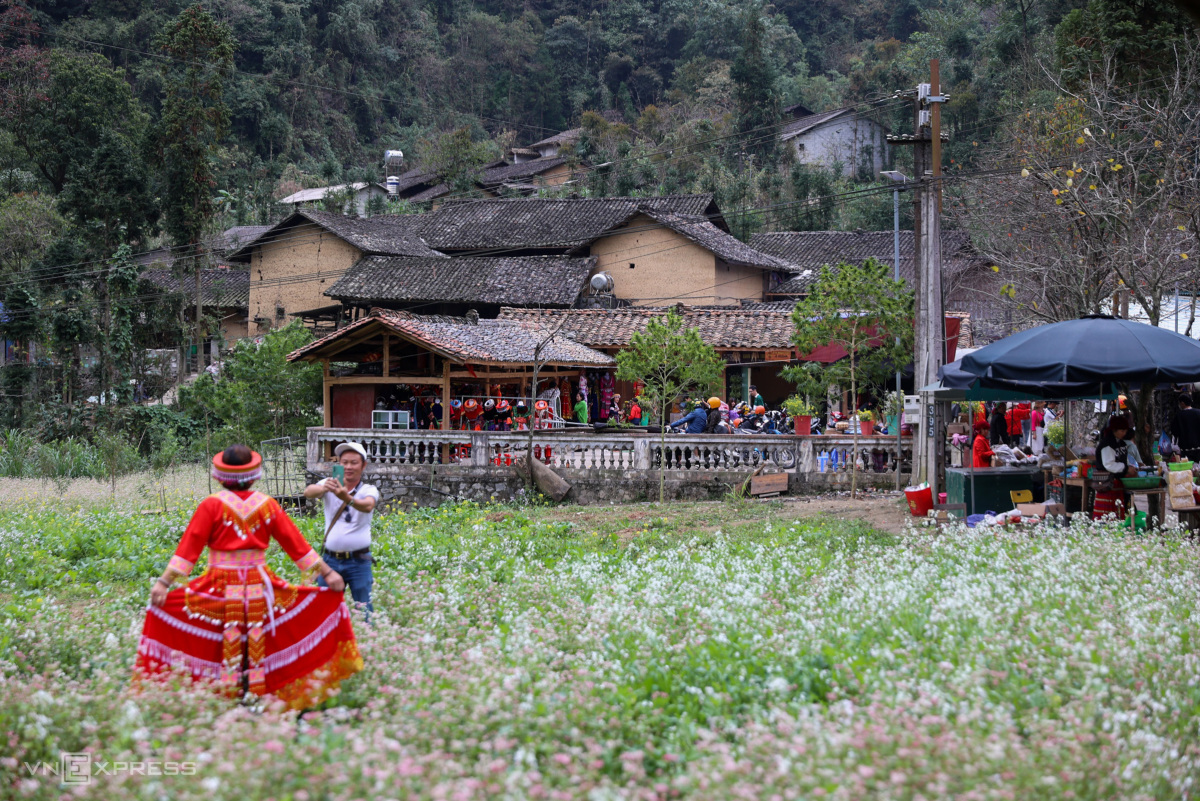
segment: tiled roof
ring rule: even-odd
[[[585,245],[619,226],[640,211],[659,210],[694,216],[711,215],[715,207],[709,194],[641,198],[619,197],[570,199],[540,198],[492,199],[446,203],[438,209],[418,217],[415,230],[430,246],[439,250],[463,250],[497,248],[570,248]]]
[[[223,307],[248,307],[249,299],[250,277],[249,271],[245,269],[215,268],[202,271],[202,301],[204,306]],[[182,293],[194,302],[195,284],[195,275],[177,276],[168,269],[150,269],[142,272],[140,278],[149,282],[164,292],[171,293]]]
[[[703,216],[686,215],[673,212],[649,209],[644,212],[652,218],[684,236],[730,264],[747,266],[790,273],[798,272],[796,268],[784,260],[757,250],[718,228]]]
[[[838,109],[804,116],[785,124],[780,132],[780,139],[786,140],[807,132],[820,125],[853,111],[851,107]]]
[[[412,195],[406,199],[415,202],[420,202],[429,201],[450,194],[450,189],[448,185],[444,183],[439,183],[434,186]]]
[[[219,257],[223,257],[251,241],[270,229],[271,226],[234,226],[216,235],[204,244]],[[134,262],[146,267],[160,265],[164,267],[172,267],[175,261],[175,250],[169,247],[162,247],[154,250],[134,255]]]
[[[254,240],[270,229],[270,225],[246,225],[232,227],[225,230],[214,242],[212,246],[221,251],[231,252]]]
[[[481,176],[480,183],[485,186],[493,186],[512,181],[529,178],[546,172],[565,163],[567,159],[561,158],[542,158],[516,164],[509,164],[484,170]]]
[[[278,203],[285,204],[295,204],[305,202],[313,202],[322,200],[330,193],[344,191],[348,189],[356,193],[373,185],[367,182],[356,182],[349,184],[344,184],[301,190],[281,199]],[[373,184],[379,188],[384,189],[377,184]]]
[[[751,236],[750,245],[755,249],[778,257],[793,265],[799,274],[771,290],[771,294],[788,294],[802,292],[817,279],[821,266],[842,263],[860,263],[870,257],[891,267],[894,260],[894,231],[853,232],[831,231],[803,232],[760,233]],[[960,231],[944,231],[942,237],[943,270],[949,274],[961,273],[976,261],[971,253],[969,235]],[[914,279],[914,235],[912,231],[900,231],[900,278],[910,282]]]
[[[287,360],[292,361],[306,357],[318,359],[320,350],[334,341],[361,333],[360,329],[370,325],[378,324],[399,335],[438,352],[459,363],[480,364],[532,364],[537,347],[552,333],[536,321],[510,321],[413,314],[408,312],[374,309],[369,316],[290,354]],[[542,349],[541,357],[547,365],[612,367],[616,360],[559,332]]]
[[[396,177],[398,181],[396,192],[401,193],[412,188],[427,184],[436,182],[437,178],[436,174],[425,170],[421,168],[413,168]]]
[[[793,326],[790,311],[749,310],[737,307],[676,307],[687,327],[696,328],[703,341],[715,348],[727,350],[750,349],[782,349],[792,347]],[[635,307],[609,310],[546,310],[507,308],[501,310],[499,320],[536,322],[548,327],[556,326],[564,315],[571,317],[562,330],[570,331],[575,339],[591,347],[606,348],[622,348],[628,345],[633,334],[644,330],[649,321],[667,315],[668,308]]]
[[[232,261],[248,261],[253,248],[274,241],[285,242],[300,236],[289,231],[297,225],[311,222],[333,233],[365,253],[370,254],[434,257],[441,255],[428,247],[412,229],[416,215],[397,215],[364,219],[310,209],[300,209],[253,240],[247,243],[227,258]]]
[[[554,145],[560,146],[569,142],[575,141],[582,135],[583,128],[575,128],[561,132],[529,145],[527,149],[537,149],[543,147]]]
[[[368,303],[398,301],[436,301],[490,304],[571,306],[580,294],[595,263],[595,257],[573,258],[556,256],[508,257],[418,258],[369,256],[362,259],[324,294],[346,303]]]

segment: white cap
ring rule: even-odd
[[[335,449],[335,456],[340,457],[345,451],[353,451],[361,455],[365,463],[369,460],[367,452],[361,444],[354,442],[345,442],[338,445]]]

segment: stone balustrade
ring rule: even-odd
[[[594,433],[589,429],[567,430],[535,431],[533,443],[534,457],[554,468],[569,471],[656,471],[665,459],[666,470],[697,474],[748,471],[763,465],[806,476],[819,482],[836,484],[851,471],[852,459],[857,458],[861,474],[894,476],[898,457],[906,473],[910,468],[912,439],[906,436],[898,455],[896,437],[876,436],[853,438],[845,434],[809,436],[745,434],[721,435],[667,434],[664,445],[660,435],[628,432]],[[346,441],[361,442],[372,458],[367,474],[376,476],[410,474],[414,465],[445,465],[478,468],[510,465],[529,451],[529,432],[512,432],[309,428],[307,444],[307,464],[309,472],[327,474],[335,444]]]

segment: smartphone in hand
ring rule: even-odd
[[[343,465],[339,464],[334,464],[332,470],[332,477],[336,479],[340,482],[344,483],[345,479],[345,469]]]

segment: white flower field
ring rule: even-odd
[[[17,798],[284,799],[931,799],[1192,798],[1200,772],[1200,548],[1174,534],[1132,537],[1111,525],[1001,533],[915,529],[899,537],[833,518],[782,519],[769,504],[731,531],[695,530],[672,523],[666,506],[630,536],[617,536],[531,509],[486,509],[465,505],[382,517],[376,532],[376,613],[371,626],[354,621],[366,665],[325,708],[299,716],[265,705],[242,705],[194,688],[133,690],[129,679],[149,583],[171,553],[185,517],[141,517],[103,508],[68,513],[36,509],[0,513],[0,796]],[[69,785],[51,771],[63,752],[91,754],[90,781]],[[277,550],[269,560],[292,578]]]

